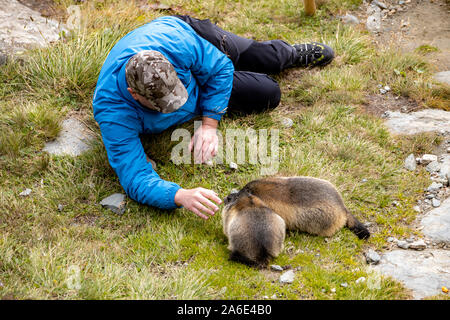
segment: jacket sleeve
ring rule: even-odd
[[[199,99],[200,106],[203,112],[203,115],[217,120],[220,120],[223,115],[226,111],[231,93],[233,82],[234,67],[230,59],[213,45],[199,36],[195,35],[196,40],[191,51],[192,58],[190,70],[195,77],[201,89]]]
[[[100,127],[103,140],[107,153],[110,164],[118,176],[122,186],[129,197],[141,203],[164,209],[173,209],[178,207],[174,201],[175,194],[181,188],[177,184],[163,180],[159,176],[153,169],[150,163],[147,162],[145,153],[139,137],[140,120],[133,115],[121,115],[118,122],[105,121],[100,123]]]

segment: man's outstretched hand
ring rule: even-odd
[[[218,150],[218,140],[217,131],[218,121],[210,118],[204,117],[202,121],[202,125],[195,131],[194,136],[190,143],[189,148],[190,151],[194,150],[194,162],[198,164],[204,163],[213,158],[217,154]]]
[[[217,195],[214,191],[199,187],[194,189],[179,189],[175,195],[175,202],[178,206],[182,206],[187,209],[206,220],[210,217],[207,215],[214,215],[218,210],[217,204],[221,204],[222,201]]]

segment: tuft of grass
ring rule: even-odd
[[[426,44],[425,44],[416,48],[414,51],[420,54],[424,55],[432,52],[436,52],[440,50],[436,47]]]

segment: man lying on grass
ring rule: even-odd
[[[310,43],[291,45],[281,40],[259,42],[240,37],[221,29],[207,20],[200,20],[185,16],[168,16],[159,18],[129,33],[116,44],[109,54],[101,70],[93,100],[94,117],[99,124],[109,161],[129,197],[141,203],[165,209],[184,207],[204,219],[216,212],[221,200],[214,191],[202,188],[184,189],[175,183],[162,180],[148,161],[139,137],[140,134],[158,133],[172,126],[186,122],[197,116],[202,116],[202,126],[196,130],[190,145],[197,163],[204,163],[216,155],[218,148],[217,125],[226,111],[244,114],[275,108],[279,104],[281,92],[277,82],[267,75],[292,67],[324,66],[334,58],[333,50],[324,44]]]

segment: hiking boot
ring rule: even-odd
[[[298,56],[293,66],[296,67],[305,67],[324,66],[331,62],[334,57],[334,53],[333,49],[326,45],[321,43],[313,42],[312,43],[294,44],[293,46],[296,50]]]

